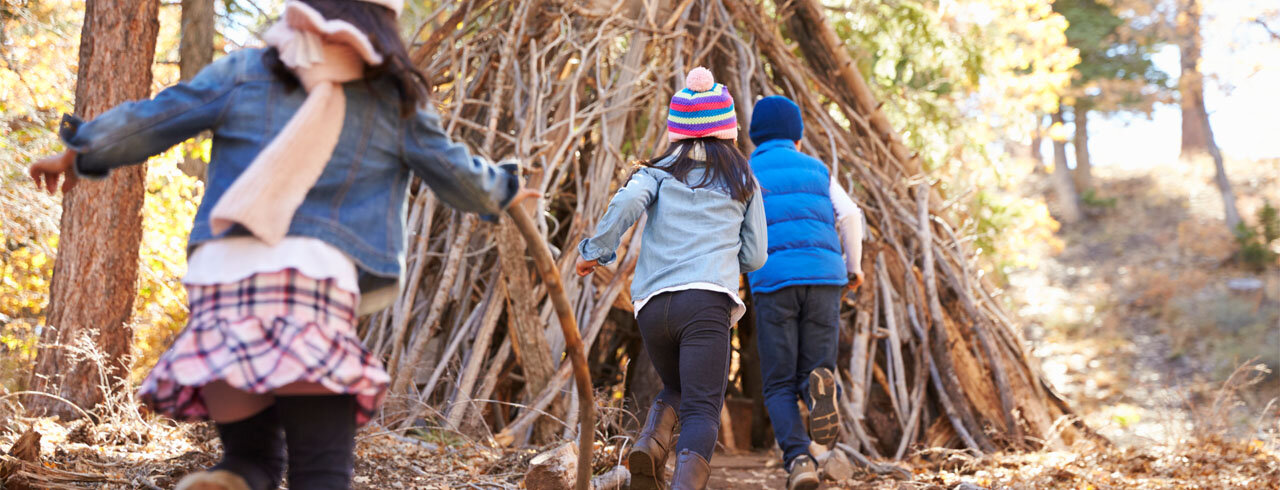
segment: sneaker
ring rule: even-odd
[[[825,447],[832,448],[839,438],[840,430],[840,419],[837,404],[837,388],[834,374],[828,368],[817,368],[809,374],[809,389],[812,405],[809,411],[809,436],[812,441]]]
[[[809,455],[802,455],[795,458],[790,465],[787,486],[787,490],[816,490],[820,482],[819,477],[814,460]]]

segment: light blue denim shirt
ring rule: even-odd
[[[342,85],[348,103],[339,142],[323,172],[293,217],[287,235],[317,238],[345,252],[359,267],[362,292],[394,285],[403,268],[408,184],[413,173],[422,178],[443,202],[463,211],[492,215],[504,209],[519,188],[519,180],[513,169],[496,166],[470,154],[464,146],[451,141],[441,128],[439,115],[426,108],[407,118],[401,118],[398,92],[389,80],[353,81]],[[291,118],[307,96],[302,89],[288,89],[263,63],[263,49],[249,49],[233,52],[206,67],[193,80],[164,89],[153,99],[124,103],[86,123],[68,116],[60,132],[66,146],[77,151],[76,172],[88,178],[104,178],[111,169],[143,161],[204,130],[212,130],[212,153],[205,190],[189,239],[188,249],[222,236],[247,234],[243,227],[236,226],[223,235],[212,234],[208,217],[215,203]]]
[[[603,266],[614,261],[621,236],[645,213],[649,217],[643,231],[641,249],[631,288],[632,300],[639,301],[662,289],[700,282],[712,283],[731,291],[738,291],[740,274],[756,270],[763,266],[767,257],[767,225],[761,196],[758,187],[747,203],[734,200],[724,190],[712,187],[692,188],[666,171],[651,167],[641,167],[614,196],[596,229],[597,234],[579,243],[579,253],[584,260],[598,260]],[[702,169],[695,169],[685,177],[691,182],[702,181]]]

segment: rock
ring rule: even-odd
[[[1261,279],[1253,278],[1234,278],[1226,281],[1227,287],[1234,292],[1245,293],[1261,290],[1263,286],[1263,282]]]
[[[823,477],[837,482],[841,482],[852,478],[854,473],[854,467],[852,463],[842,451],[828,451],[820,457],[820,472]]]

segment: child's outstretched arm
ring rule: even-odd
[[[515,165],[494,165],[482,157],[471,155],[465,146],[451,140],[443,131],[439,117],[433,109],[419,109],[416,115],[407,120],[404,126],[402,157],[405,164],[427,183],[436,194],[449,205],[459,210],[481,214],[491,220],[510,205],[519,191],[520,181]]]
[[[738,255],[741,273],[747,273],[760,269],[766,262],[768,255],[767,221],[760,190],[758,185],[748,203],[740,233],[741,248]]]
[[[595,235],[580,242],[578,249],[580,256],[576,265],[578,276],[586,276],[598,265],[607,265],[617,259],[616,251],[622,235],[639,219],[654,198],[658,187],[658,181],[643,168],[634,173],[625,186],[620,189],[611,200],[606,212],[597,225]]]
[[[105,178],[113,168],[140,163],[205,130],[214,128],[230,99],[229,95],[236,85],[237,64],[247,62],[256,51],[242,51],[230,54],[207,66],[191,80],[167,88],[151,99],[123,103],[87,122],[73,116],[64,116],[59,135],[69,150],[60,157],[71,163],[65,171],[74,170],[76,175],[92,179]],[[40,170],[47,178],[51,173],[48,168],[32,166],[33,177]],[[81,83],[111,83],[108,79]],[[74,184],[74,178],[68,176],[68,182]]]
[[[833,177],[829,189],[836,219],[837,228],[843,248],[847,272],[850,278],[849,288],[855,290],[862,284],[864,275],[861,264],[864,219],[862,211],[853,201],[841,185]]]

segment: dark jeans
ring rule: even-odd
[[[665,386],[657,399],[677,409],[681,428],[674,453],[689,449],[710,461],[716,444],[728,374],[730,354],[730,317],[734,301],[725,293],[703,290],[687,290],[660,294],[650,300],[640,311],[637,319],[646,350]]]
[[[777,442],[783,453],[784,462],[789,465],[796,456],[807,454],[810,442],[796,400],[802,400],[811,407],[808,392],[809,373],[820,367],[825,367],[835,372],[839,331],[839,312],[842,286],[793,286],[762,294],[753,293],[765,403],[774,431]]]

